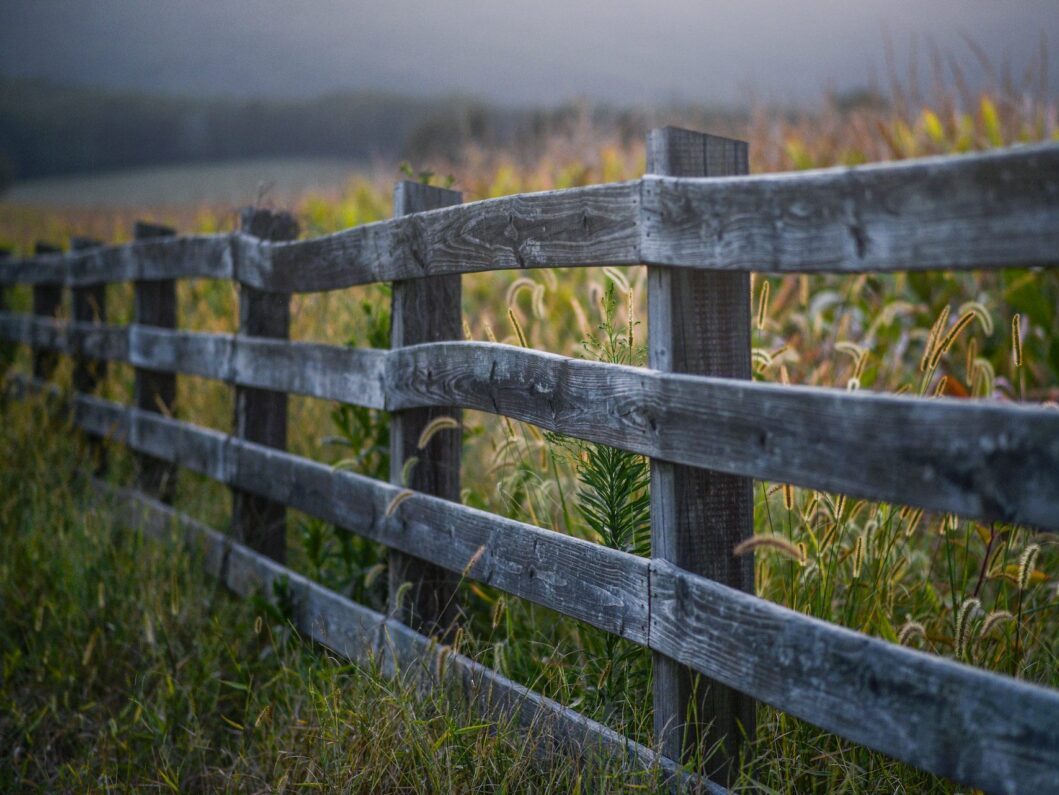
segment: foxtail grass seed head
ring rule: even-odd
[[[469,341],[473,339],[473,336],[471,328],[466,318],[462,318],[462,325],[464,337],[465,341]]]
[[[915,509],[908,514],[905,532],[906,537],[910,537],[913,535],[917,528],[923,515],[923,509]]]
[[[934,398],[944,397],[948,383],[948,375],[943,375],[938,381],[932,394],[933,399]]]
[[[854,579],[859,578],[861,573],[864,561],[864,541],[863,536],[858,535],[854,544],[852,555],[852,575]]]
[[[385,514],[386,517],[390,517],[394,515],[402,503],[414,496],[414,492],[408,489],[404,489],[394,496],[389,502],[386,509]]]
[[[995,610],[986,615],[978,633],[980,638],[988,636],[993,630],[1011,621],[1014,617],[1011,612],[1004,610]]]
[[[992,335],[994,328],[993,318],[988,310],[982,303],[975,301],[968,301],[961,305],[958,310],[958,315],[962,315],[969,312],[977,319],[984,333],[988,336]]]
[[[544,300],[545,292],[545,284],[539,284],[533,289],[532,296],[532,307],[535,318],[543,320],[546,316],[546,312]]]
[[[510,284],[505,295],[505,303],[509,308],[514,307],[520,292],[525,289],[532,292],[539,284],[535,281],[527,277],[519,277]]]
[[[974,372],[974,363],[977,356],[977,338],[972,338],[968,344],[966,353],[965,368],[965,379],[967,384],[973,388]]]
[[[469,559],[462,572],[462,576],[466,577],[473,569],[475,565],[479,562],[486,552],[486,546],[481,544]]]
[[[1029,584],[1035,568],[1040,551],[1040,546],[1036,544],[1030,544],[1024,549],[1019,558],[1017,578],[1017,586],[1020,591],[1025,591]]]
[[[1012,350],[1013,362],[1015,367],[1022,367],[1023,357],[1021,329],[1021,318],[1019,313],[1015,313],[1012,318]]]
[[[810,285],[808,275],[803,274],[799,276],[799,298],[802,306],[808,306],[810,298]]]
[[[494,630],[497,628],[503,619],[504,613],[506,609],[506,602],[503,596],[499,596],[493,606],[491,613],[491,625]]]
[[[936,345],[941,333],[947,322],[950,313],[950,309],[947,304],[940,312],[927,337],[924,350],[920,364],[920,372],[929,372],[928,364],[932,357]]]
[[[859,378],[854,376],[848,379],[846,386],[847,391],[859,391],[861,387],[861,382]]]
[[[960,335],[970,324],[976,317],[975,313],[971,311],[967,311],[959,317],[952,327],[936,345],[928,362],[927,372],[934,370],[940,362],[941,357],[950,349]]]
[[[413,471],[419,460],[417,456],[409,456],[405,461],[402,467],[401,476],[401,485],[407,486],[410,481],[412,471]]]
[[[898,635],[898,641],[899,645],[905,646],[909,645],[912,640],[917,637],[922,639],[926,637],[926,632],[924,626],[919,622],[908,620],[900,629]]]
[[[631,292],[631,287],[625,275],[619,270],[612,266],[607,266],[602,268],[603,273],[620,289],[626,293]]]
[[[734,548],[733,553],[736,557],[751,553],[758,549],[764,549],[774,551],[801,564],[805,564],[805,559],[800,548],[784,537],[772,534],[756,535],[743,541]]]
[[[768,279],[763,279],[759,294],[756,324],[758,330],[763,330],[767,316],[768,306],[770,291],[770,283]]]
[[[371,567],[365,572],[364,579],[364,588],[370,588],[378,578],[380,576],[387,571],[387,565],[384,563],[377,563]]]
[[[423,429],[419,437],[417,444],[417,449],[421,450],[425,449],[435,435],[444,430],[455,430],[461,427],[459,421],[452,417],[448,416],[440,416],[429,422]]]
[[[491,325],[486,320],[483,323],[485,333],[487,338],[490,342],[495,344],[497,343],[497,339]]]
[[[786,510],[791,511],[794,506],[794,494],[793,487],[789,484],[783,484],[783,489],[784,503]]]
[[[981,611],[981,601],[976,598],[969,598],[962,602],[956,614],[954,640],[956,654],[958,658],[965,658],[967,647],[969,623],[977,613]]]

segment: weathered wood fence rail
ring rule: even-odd
[[[75,422],[92,436],[122,440],[156,473],[124,496],[157,519],[168,515],[169,467],[179,465],[228,484],[248,501],[235,544],[202,531],[238,565],[236,591],[283,573],[284,529],[272,506],[290,506],[382,543],[399,555],[401,576],[414,580],[413,607],[399,614],[411,630],[295,576],[304,631],[342,652],[381,647],[379,626],[391,627],[406,657],[431,653],[423,633],[445,636],[452,572],[467,576],[650,648],[656,655],[656,732],[666,768],[673,770],[692,739],[717,738],[723,750],[706,772],[723,780],[758,700],[933,773],[994,792],[1039,792],[1059,789],[1059,693],[872,638],[789,610],[754,596],[746,562],[733,558],[730,547],[751,532],[749,478],[763,479],[985,519],[1059,529],[1059,412],[1019,405],[905,397],[750,382],[747,274],[1056,266],[1059,261],[1059,145],[1029,146],[987,154],[785,175],[745,176],[744,144],[667,127],[649,138],[649,174],[638,181],[458,204],[459,194],[410,183],[400,185],[395,219],[301,241],[283,217],[257,213],[232,234],[178,237],[147,229],[127,246],[91,246],[0,263],[0,285],[33,284],[35,316],[0,312],[0,338],[33,346],[38,386],[53,368],[56,351],[90,361],[123,361],[135,366],[143,394],[133,408],[91,396],[96,379],[80,378],[73,401]],[[467,408],[501,414],[561,433],[641,453],[653,459],[653,558],[641,558],[458,504],[459,434],[421,452],[415,495],[392,507],[403,485],[380,482],[284,452],[286,392],[395,411],[394,460],[409,454],[404,441],[433,417]],[[599,364],[504,345],[459,342],[459,274],[496,269],[649,264],[651,369]],[[387,352],[287,341],[288,296],[381,281],[395,281],[395,346]],[[190,277],[234,280],[242,285],[239,335],[177,331],[169,284]],[[647,765],[655,757],[647,750],[456,655],[463,680],[484,683],[527,715],[551,714],[565,738],[592,738]],[[241,390],[233,436],[173,418],[171,380],[177,372],[227,381]],[[54,318],[62,285],[80,293],[119,280],[137,283],[136,322],[107,326],[101,290],[67,322]],[[704,675],[711,686],[690,690],[687,671]],[[690,700],[699,698],[698,724],[685,725]]]

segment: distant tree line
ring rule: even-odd
[[[468,142],[488,146],[511,145],[530,158],[553,135],[567,131],[587,115],[593,123],[627,138],[640,136],[659,116],[626,109],[570,104],[547,109],[502,108],[459,96],[426,99],[381,93],[337,93],[301,100],[184,97],[113,91],[30,79],[0,77],[0,180],[21,179],[164,164],[257,157],[318,156],[357,159],[408,159],[419,164],[437,160],[456,161]]]

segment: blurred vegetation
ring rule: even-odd
[[[755,539],[757,592],[767,599],[881,638],[1052,687],[1059,686],[1059,538],[1027,527],[983,523],[778,484],[758,483]],[[1059,270],[997,270],[984,272],[756,277],[754,287],[754,378],[794,384],[982,400],[1033,402],[1056,408],[1059,397]],[[1033,72],[1018,80],[1000,73],[982,93],[967,92],[959,68],[937,57],[932,88],[924,93],[918,76],[893,77],[886,92],[829,98],[821,110],[791,114],[765,109],[712,131],[749,140],[753,172],[813,168],[981,149],[1023,142],[1059,139],[1058,105]],[[542,433],[530,425],[465,411],[464,500],[467,504],[643,555],[646,462],[638,457]],[[489,588],[467,583],[463,652],[648,744],[652,742],[649,657],[642,650]],[[643,364],[645,276],[643,268],[478,274],[463,278],[466,336],[603,360]],[[413,174],[452,175],[465,200],[634,178],[644,172],[644,145],[625,131],[581,110],[544,136],[538,150],[462,141],[458,153],[414,161]],[[789,792],[955,791],[953,786],[762,706],[758,739],[744,759],[739,789]],[[290,447],[297,453],[378,476],[385,473],[386,423],[378,413],[292,397]],[[385,558],[381,550],[329,525],[294,515],[290,542],[295,566],[374,607],[382,607]],[[293,298],[294,338],[385,347],[389,299],[383,286]],[[0,205],[0,237],[25,252],[36,237],[59,241],[75,234],[127,240],[134,212],[53,212]],[[358,177],[341,193],[307,195],[295,204],[306,235],[318,235],[389,216],[390,180]],[[232,331],[237,297],[231,285],[197,282],[180,285],[181,326],[203,330]],[[185,418],[227,430],[232,419],[228,387],[181,377],[178,412]],[[223,490],[191,476],[182,479],[178,501],[182,508],[223,526],[228,508]],[[169,208],[154,217],[188,232],[229,229],[234,216],[230,207]],[[129,290],[115,286],[109,299],[116,322],[129,319]],[[128,399],[129,369],[116,368],[105,390],[113,397]],[[28,292],[13,291],[12,304],[27,307]],[[82,703],[75,698],[56,713],[68,715]]]

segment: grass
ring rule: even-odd
[[[4,775],[33,776],[43,788],[124,787],[176,779],[178,788],[277,788],[288,765],[294,780],[361,789],[364,764],[378,766],[379,788],[498,789],[575,789],[580,770],[555,759],[538,768],[510,732],[451,729],[476,725],[476,718],[321,658],[317,651],[253,632],[254,608],[233,603],[194,575],[194,562],[149,549],[102,508],[84,507],[71,442],[48,443],[40,417],[10,405],[4,409],[5,443],[29,456],[30,476],[6,462],[2,576],[5,661],[3,731],[18,732]],[[1055,535],[768,483],[757,483],[754,542],[758,594],[794,609],[897,643],[1059,688],[1059,540]],[[1059,270],[755,278],[754,378],[785,383],[1047,404],[1059,398]],[[815,167],[974,149],[1059,136],[1059,111],[1048,95],[1003,78],[981,95],[967,95],[957,70],[929,98],[896,84],[885,101],[809,115],[757,114],[741,129],[716,131],[750,140],[754,171]],[[465,411],[464,503],[642,555],[646,519],[645,460],[552,435],[521,423]],[[462,588],[467,617],[461,651],[651,745],[650,667],[643,650],[491,589],[468,583]],[[608,361],[643,364],[644,268],[469,275],[463,280],[467,336]],[[748,749],[737,788],[783,792],[953,792],[956,787],[761,706],[757,741]],[[636,177],[643,169],[643,146],[588,128],[558,141],[533,163],[512,152],[467,151],[456,174],[467,199]],[[291,400],[291,450],[381,478],[388,470],[386,417],[377,412],[297,398]],[[298,569],[376,609],[385,603],[385,558],[380,548],[324,523],[296,514],[291,521],[291,559]],[[381,287],[294,298],[294,338],[384,347],[388,344],[388,295]],[[87,234],[125,240],[133,216],[115,211],[61,215],[8,206],[0,210],[0,235],[24,248],[32,238]],[[306,196],[294,206],[308,235],[387,217],[389,186],[358,178],[341,194]],[[237,295],[227,283],[191,282],[180,286],[181,327],[233,331]],[[178,398],[180,416],[224,430],[231,426],[231,395],[227,386],[181,377]],[[226,490],[194,476],[182,476],[177,505],[220,527],[227,521]],[[185,231],[227,229],[232,213],[213,207],[191,207],[158,216]],[[391,756],[364,745],[354,729],[362,708],[399,747]],[[108,289],[110,317],[126,323],[132,310],[127,285]],[[114,399],[128,400],[131,372],[116,366],[104,389]],[[484,742],[481,781],[452,761]],[[108,728],[112,719],[137,764],[126,768]],[[618,786],[604,770],[586,773],[589,790]],[[183,639],[178,652],[158,654],[159,637]],[[99,606],[97,581],[105,581],[106,605],[124,604],[112,613]],[[415,755],[442,739],[449,756]],[[72,763],[47,748],[80,748]],[[28,309],[28,291],[11,294],[16,309]],[[272,703],[271,722],[247,730]],[[126,659],[86,674],[100,659]],[[144,722],[164,715],[162,734]],[[129,464],[115,451],[116,478]],[[249,692],[221,684],[252,682]],[[168,611],[175,591],[181,610]]]
[[[87,452],[39,401],[5,405],[0,441],[6,454],[0,467],[0,671],[0,790],[30,792],[159,791],[234,791],[477,792],[515,791],[570,792],[589,781],[611,788],[640,783],[589,759],[580,764],[534,750],[536,741],[508,726],[485,723],[446,693],[418,694],[409,681],[384,679],[373,666],[350,666],[301,640],[264,600],[237,601],[204,576],[195,550],[178,555],[120,520],[111,506],[93,496],[85,476]]]

